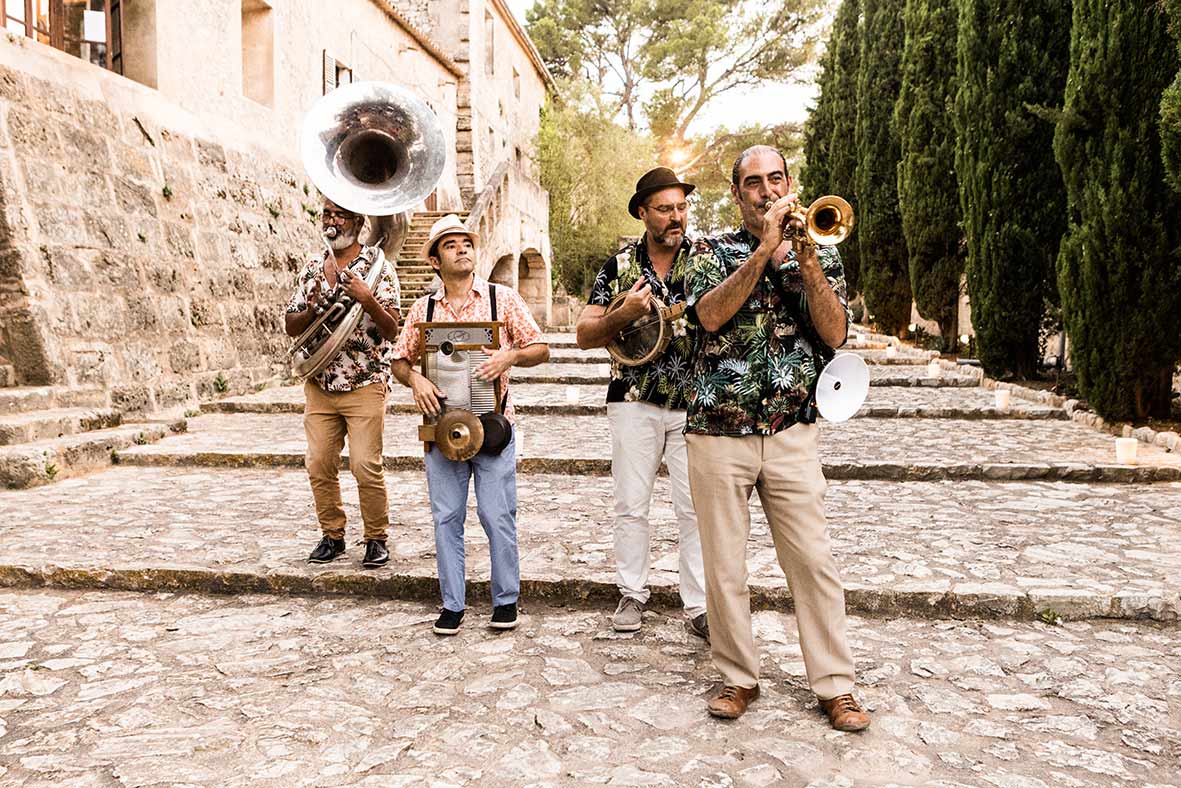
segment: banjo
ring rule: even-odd
[[[667,307],[659,297],[652,296],[652,309],[625,326],[606,348],[611,357],[617,362],[625,366],[638,366],[649,362],[664,352],[674,337],[673,323],[684,315],[687,305],[684,301]],[[613,298],[606,308],[605,315],[621,307],[629,293],[623,292]]]

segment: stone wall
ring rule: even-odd
[[[26,39],[5,37],[0,44],[0,354],[16,367],[17,383],[100,388],[109,392],[111,405],[130,411],[173,409],[226,392],[238,392],[285,372],[287,339],[281,328],[282,314],[302,259],[314,248],[315,228],[307,211],[318,204],[297,163],[273,153],[267,138],[219,132],[217,120],[192,115],[149,89]]]

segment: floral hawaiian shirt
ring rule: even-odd
[[[432,318],[434,322],[486,322],[491,320],[491,307],[488,282],[480,277],[475,277],[471,293],[463,306],[456,313],[444,296],[444,290],[441,286],[435,293],[421,297],[412,305],[399,338],[392,351],[391,358],[406,360],[413,366],[418,363],[422,352],[422,336],[416,324],[426,321],[428,300],[434,299],[435,306]],[[543,334],[524,301],[516,291],[507,286],[496,285],[497,318],[502,324],[500,341],[502,347],[520,348],[545,341]],[[505,418],[515,424],[515,415],[509,389],[509,370],[501,375],[501,391],[506,392]]]
[[[353,336],[334,360],[313,380],[324,390],[330,392],[348,392],[376,382],[390,386],[390,360],[388,356],[393,344],[384,338],[370,315],[365,311]],[[312,257],[304,267],[295,292],[287,307],[288,314],[307,310],[307,299],[314,282],[319,281],[320,293],[330,293],[323,271],[326,256],[326,251]],[[374,298],[393,316],[400,317],[400,291],[398,279],[393,265],[387,261],[384,272],[374,291]],[[349,270],[363,278],[381,253],[377,247],[365,246],[355,260],[349,264]]]
[[[766,272],[738,312],[717,332],[703,334],[695,362],[688,407],[686,432],[717,435],[772,435],[797,423],[801,407],[809,400],[825,354],[832,351],[821,344],[809,316],[803,282],[794,253],[790,253],[777,272],[778,285]],[[743,227],[736,231],[696,242],[687,267],[684,283],[691,307],[745,263],[758,246],[759,239]],[[843,267],[835,247],[818,248],[819,263],[851,323]]]
[[[688,316],[682,316],[672,324],[673,337],[665,352],[655,359],[643,365],[625,366],[613,360],[606,402],[643,401],[671,409],[684,409],[697,330]],[[643,237],[607,260],[597,275],[587,304],[605,307],[619,294],[627,291],[643,276],[647,279],[653,294],[668,306],[686,301],[684,282],[686,264],[689,258],[690,244],[685,240],[676,256],[667,279],[661,279],[654,270]]]

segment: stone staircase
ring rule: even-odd
[[[152,443],[173,432],[183,431],[185,421],[124,423],[122,412],[109,406],[107,393],[100,389],[75,389],[46,386],[2,386],[0,390],[0,487],[19,488],[36,486],[108,466],[117,459],[117,452],[131,446]]]
[[[468,212],[446,211],[425,211],[413,214],[407,237],[396,262],[401,292],[401,304],[403,316],[407,314],[413,302],[426,293],[428,287],[434,278],[434,271],[423,257],[423,247],[429,235],[430,227],[439,219],[454,212],[462,222],[467,220]]]

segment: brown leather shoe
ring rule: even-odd
[[[757,685],[752,688],[746,688],[734,686],[724,686],[717,696],[711,699],[708,704],[709,714],[715,717],[726,719],[735,719],[739,717],[746,711],[749,704],[759,697],[759,686]]]
[[[866,729],[870,724],[870,718],[850,693],[830,699],[819,699],[819,704],[822,710],[826,713],[833,728],[844,732],[856,732]]]

